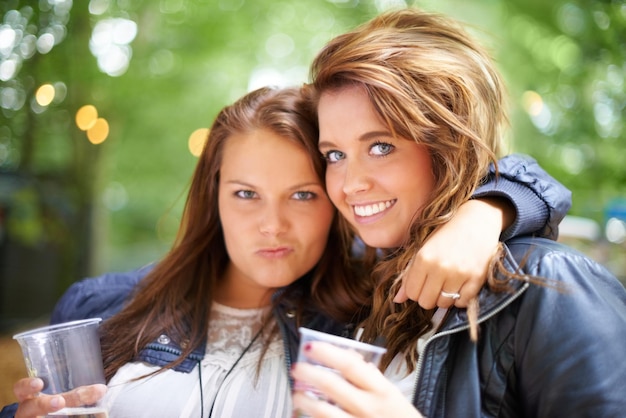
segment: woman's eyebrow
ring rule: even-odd
[[[364,142],[369,141],[375,138],[381,137],[390,137],[391,133],[388,131],[370,131],[361,135],[356,139],[360,142]],[[335,146],[333,142],[321,140],[318,144],[318,148],[326,148]]]

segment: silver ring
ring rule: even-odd
[[[462,296],[458,293],[451,293],[443,291],[441,291],[441,296],[449,298],[451,298],[454,300],[458,299]]]

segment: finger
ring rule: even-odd
[[[306,382],[304,385],[301,383],[296,386],[305,389],[299,391],[309,396],[327,402],[338,407],[347,412],[359,417],[370,416],[371,410],[368,406],[373,394],[373,392],[363,390],[349,382],[345,379],[337,372],[325,367],[312,365],[307,363],[298,363],[292,371],[292,375],[296,378],[298,382]],[[361,364],[365,367],[370,367],[366,363],[361,361]]]
[[[42,416],[46,416],[49,414],[61,409],[65,406],[65,401],[63,397],[59,395],[43,395],[22,401],[19,405],[14,418],[32,418]]]
[[[429,288],[435,288],[435,281],[439,282],[440,289],[439,296],[437,300],[437,306],[441,308],[448,308],[452,306],[462,307],[466,307],[469,300],[475,297],[478,293],[483,284],[486,273],[484,273],[471,266],[465,266],[462,268],[456,268],[448,267],[440,272],[438,278],[431,283],[429,281]],[[450,297],[451,294],[457,294],[461,296],[457,298]]]
[[[437,260],[426,252],[422,250],[416,254],[412,267],[407,276],[406,285],[408,297],[412,300],[416,301],[423,309],[432,309],[438,306],[444,308],[452,307],[453,301],[446,301],[441,298],[441,291],[451,268],[448,264]]]
[[[13,391],[18,401],[18,402],[35,397],[43,389],[44,383],[42,379],[36,378],[24,378],[19,380],[14,384]]]
[[[447,292],[443,291],[440,291],[439,297],[437,300],[436,306],[439,308],[447,309],[453,306],[458,299],[455,299],[451,297],[447,296],[444,295],[444,292],[447,293],[459,293],[460,295],[460,291],[458,292]]]
[[[396,297],[399,295],[398,301],[394,300],[397,303],[401,303],[409,299],[417,302],[427,278],[426,272],[429,270],[424,269],[424,261],[420,252],[418,252],[411,260],[405,269],[401,274],[402,283],[401,288]],[[406,297],[402,300],[400,291],[403,291]]]
[[[307,395],[302,392],[295,392],[292,398],[296,417],[299,417],[304,415],[315,418],[348,418],[351,416],[339,408],[326,402]]]
[[[421,307],[428,310],[437,307],[441,296],[441,292],[444,281],[440,273],[431,269],[431,272],[427,275],[420,293],[416,295],[410,292],[410,297],[415,297],[415,299]]]
[[[403,277],[403,283],[408,298],[414,301],[418,301],[427,280],[427,275],[428,269],[424,267],[425,263],[419,252],[413,259],[409,267]]]
[[[362,355],[353,350],[341,348],[331,344],[317,341],[310,343],[305,349],[305,353],[308,358],[325,366],[338,371],[341,375],[355,386],[364,390],[374,391],[387,381],[380,372],[376,366],[371,363],[364,360]]]
[[[105,384],[94,384],[96,385],[83,386],[63,394],[68,407],[75,407],[94,404],[100,400],[105,395],[107,388]]]
[[[476,297],[479,293],[482,286],[482,280],[473,280],[465,283],[459,292],[462,296],[454,302],[454,306],[461,308],[467,308],[470,300]]]
[[[342,408],[351,403],[350,399],[359,396],[358,389],[342,377],[338,372],[326,367],[304,363],[297,363],[292,370],[292,375],[296,382],[295,387],[298,392],[304,393],[308,396],[330,401],[334,403],[339,403]]]
[[[448,307],[454,305],[461,308],[466,307],[469,301],[477,296],[484,283],[485,279],[487,273],[477,269],[469,268],[464,270],[458,269],[456,271],[448,273],[447,278],[442,285],[442,291],[453,293],[457,293],[461,296],[457,299],[447,298],[453,301],[443,301],[443,303],[449,304]],[[443,307],[443,306],[438,304],[438,306]]]
[[[437,307],[446,309],[451,307],[455,305],[457,301],[463,297],[463,282],[458,280],[450,279],[443,279],[443,275],[440,286],[441,286],[438,297],[436,305]],[[454,275],[455,278],[459,276]]]

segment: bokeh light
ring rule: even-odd
[[[85,105],[78,110],[76,114],[76,123],[79,129],[86,131],[92,127],[96,122],[98,115],[97,109],[92,105]]]
[[[55,94],[55,89],[53,85],[49,84],[44,84],[38,88],[35,94],[35,98],[38,104],[43,107],[47,106],[54,100]]]
[[[55,39],[53,33],[44,33],[36,40],[37,51],[42,54],[46,54],[51,51],[55,44]]]
[[[196,157],[199,157],[201,154],[209,133],[209,128],[200,128],[191,133],[188,142],[188,146],[190,153]]]
[[[24,89],[11,87],[5,87],[0,89],[0,106],[5,109],[15,110],[19,110],[24,106],[26,99],[26,94]]]
[[[626,223],[620,219],[616,218],[610,218],[607,222],[605,232],[606,237],[608,241],[614,243],[618,244],[623,243],[626,239]]]
[[[536,116],[540,114],[543,106],[543,100],[541,96],[537,92],[531,91],[525,91],[522,96],[522,103],[525,110],[528,114],[532,116]]]
[[[90,0],[89,5],[89,12],[93,15],[101,15],[105,13],[109,8],[110,4],[110,0]]]
[[[0,65],[0,81],[7,81],[13,78],[17,72],[19,68],[18,61],[13,57],[8,59],[1,62]]]
[[[525,91],[522,96],[522,104],[525,110],[529,115],[532,122],[541,132],[549,134],[554,122],[552,111],[550,109],[546,104],[541,95],[534,91]]]
[[[90,142],[94,144],[99,144],[103,142],[107,139],[109,132],[109,126],[107,121],[103,118],[98,118],[95,122],[92,127],[87,130],[87,136]]]
[[[98,65],[101,71],[111,76],[120,76],[124,74],[128,68],[132,55],[132,49],[129,45],[137,35],[137,24],[132,20],[121,18],[108,18],[100,21],[96,24],[93,30],[90,41],[89,46],[92,53],[97,59]]]
[[[11,52],[14,47],[17,36],[16,30],[8,26],[2,26],[0,29],[0,51],[4,56]]]
[[[67,86],[64,82],[60,81],[53,83],[54,90],[54,94],[53,103],[57,104],[60,103],[66,98],[67,94]]]

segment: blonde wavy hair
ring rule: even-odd
[[[355,85],[365,90],[377,114],[395,136],[415,141],[426,146],[430,153],[436,183],[429,202],[412,221],[410,239],[406,244],[378,263],[374,271],[377,284],[371,314],[364,322],[364,339],[371,342],[383,335],[388,350],[382,365],[384,369],[396,354],[403,352],[412,371],[417,359],[416,351],[407,347],[414,347],[419,337],[431,328],[432,311],[426,311],[412,300],[400,305],[391,302],[398,286],[400,273],[406,268],[412,257],[434,231],[453,217],[460,206],[467,201],[488,172],[489,162],[496,162],[504,129],[507,123],[503,82],[489,55],[458,22],[444,16],[410,8],[383,13],[365,24],[330,41],[317,56],[312,65],[312,85],[317,98],[324,92]]]

